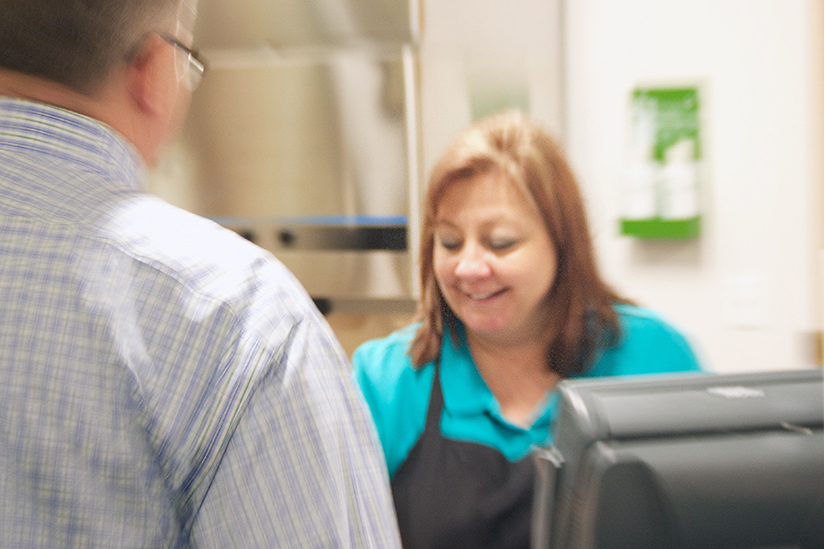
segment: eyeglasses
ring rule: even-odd
[[[190,90],[193,91],[198,87],[207,68],[205,60],[201,59],[197,50],[189,48],[175,38],[167,34],[158,34],[162,39],[179,49],[186,54],[186,58],[188,63],[187,74],[188,79],[187,83]]]

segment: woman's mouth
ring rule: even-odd
[[[495,291],[484,293],[478,293],[464,292],[464,294],[472,300],[481,301],[490,299],[499,295],[505,291],[505,289],[501,289]]]

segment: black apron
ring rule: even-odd
[[[529,549],[530,519],[535,472],[534,464],[529,456],[517,462],[511,462],[496,449],[480,444],[446,439],[441,435],[440,424],[443,402],[439,370],[436,364],[424,432],[396,472],[392,482],[392,490],[404,549]]]

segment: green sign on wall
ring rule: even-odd
[[[621,222],[621,234],[646,238],[694,238],[700,235],[699,181],[698,169],[702,155],[700,116],[700,96],[698,87],[680,87],[676,88],[637,88],[632,92],[630,148]]]

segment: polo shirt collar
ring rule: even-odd
[[[499,404],[476,368],[469,351],[463,326],[458,321],[456,332],[458,336],[457,346],[453,341],[448,327],[445,328],[440,360],[441,389],[445,408],[454,417],[464,417],[488,414],[507,425],[514,426],[502,416]],[[543,408],[534,419],[533,425],[528,429],[540,431],[548,430],[549,425],[557,414],[559,395],[557,389],[549,392]]]

